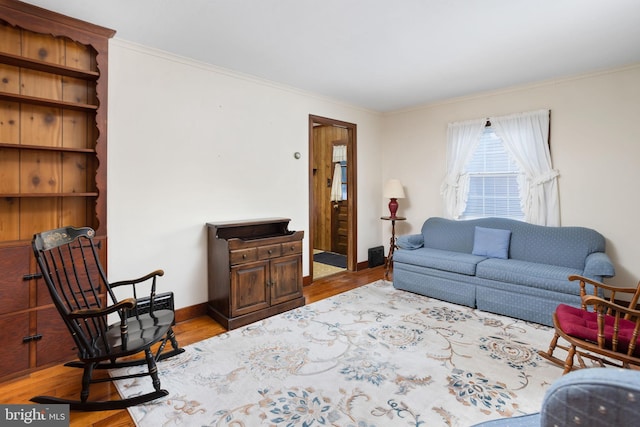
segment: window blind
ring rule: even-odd
[[[464,169],[469,175],[469,190],[466,208],[461,218],[468,219],[483,217],[502,217],[523,220],[524,216],[521,206],[521,200],[518,182],[518,176],[521,172],[513,159],[506,150],[502,141],[491,127],[487,126],[481,136],[478,146]]]

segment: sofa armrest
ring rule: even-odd
[[[596,252],[588,255],[585,261],[585,267],[583,273],[584,276],[593,278],[600,277],[611,277],[615,276],[615,270],[613,265],[608,256],[603,252]]]
[[[422,234],[412,234],[410,235],[402,235],[397,237],[396,242],[397,246],[402,249],[409,249],[407,250],[417,249],[422,247],[424,243],[423,236]]]
[[[577,418],[583,426],[617,426],[636,425],[640,416],[640,410],[637,403],[629,400],[630,396],[640,396],[640,372],[629,369],[605,368],[587,368],[572,372],[562,377],[552,384],[545,395],[541,411],[541,425],[575,425]]]

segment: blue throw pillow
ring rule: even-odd
[[[485,256],[492,258],[508,259],[508,254],[510,241],[511,231],[509,230],[486,228],[475,226],[474,243],[472,254],[474,255]]]

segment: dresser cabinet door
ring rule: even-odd
[[[29,339],[23,339],[30,336],[29,325],[30,314],[27,310],[30,303],[30,280],[24,280],[24,276],[30,274],[30,247],[24,246],[22,247],[8,247],[0,248],[0,366],[0,377],[28,369],[30,362],[29,354],[30,346]]]
[[[231,275],[230,279],[231,285],[231,298],[230,305],[231,317],[239,316],[269,307],[270,303],[267,288],[267,282],[269,275],[269,261],[266,260],[237,265],[231,268]]]
[[[37,321],[37,328],[38,334],[41,338],[36,341],[36,362],[37,366],[45,365],[54,362],[65,362],[74,359],[76,356],[75,344],[71,335],[64,323],[60,315],[54,306],[49,308],[36,311]]]
[[[271,304],[274,305],[300,297],[302,294],[302,283],[300,279],[302,276],[302,259],[298,254],[291,256],[287,256],[271,260],[271,266],[270,270],[271,280]]]
[[[29,342],[23,342],[23,338],[29,336],[29,312],[21,313],[0,317],[0,357],[0,376],[16,373],[25,370],[29,368],[29,352],[30,346]]]
[[[29,300],[30,282],[23,279],[25,275],[30,274],[30,254],[31,248],[27,246],[21,247],[10,247],[0,248],[0,315],[17,311],[28,309],[30,301]]]

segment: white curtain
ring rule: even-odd
[[[333,147],[332,160],[335,164],[331,190],[330,198],[332,202],[337,202],[342,200],[342,173],[341,162],[347,160],[347,156],[346,145],[337,145]]]
[[[552,168],[548,139],[549,133],[549,110],[541,110],[531,112],[515,114],[507,116],[490,118],[491,123],[498,137],[502,139],[506,147],[524,173],[519,180],[520,189],[522,197],[522,208],[527,222],[540,225],[555,226],[560,226],[560,218],[557,177],[560,173]]]
[[[332,158],[332,162],[336,162],[347,161],[347,152],[346,150],[347,146],[345,145],[337,145],[333,146]]]
[[[337,202],[342,200],[342,179],[341,167],[340,163],[336,163],[334,169],[330,198],[331,202]]]
[[[464,174],[464,167],[477,146],[486,123],[486,119],[480,119],[463,122],[452,123],[448,124],[447,139],[447,174],[441,186],[441,193],[444,200],[445,216],[449,218],[456,219],[463,213],[466,207],[469,179],[468,175]]]

